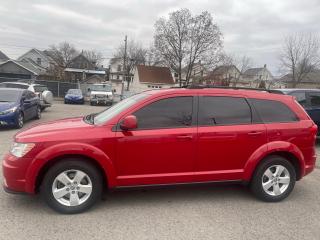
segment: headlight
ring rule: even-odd
[[[30,143],[16,143],[16,142],[11,146],[10,153],[13,155],[19,158],[25,156],[35,145],[36,144]]]
[[[18,106],[14,107],[10,109],[0,112],[0,115],[3,115],[15,112],[16,111],[18,107],[16,107]]]

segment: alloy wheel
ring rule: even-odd
[[[262,186],[264,191],[268,194],[272,196],[278,196],[284,193],[288,188],[290,184],[290,174],[287,168],[281,165],[273,165],[269,167],[268,167],[264,173],[262,177]]]
[[[71,169],[73,170],[68,170],[61,173],[57,176],[53,182],[52,187],[52,193],[56,201],[65,206],[78,206],[82,204],[88,200],[91,195],[92,191],[92,182],[90,178],[87,174],[79,170],[75,170]]]
[[[19,113],[18,120],[18,127],[21,128],[23,127],[24,122],[24,118],[22,113]]]

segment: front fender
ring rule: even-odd
[[[269,155],[276,154],[276,152],[287,152],[293,154],[298,160],[301,172],[301,176],[304,176],[305,166],[304,157],[302,153],[297,146],[292,143],[288,142],[278,141],[273,141],[275,142],[270,142],[262,146],[255,151],[250,157],[245,166],[243,179],[246,181],[250,181],[253,174],[257,166],[265,157]]]
[[[45,164],[59,157],[66,155],[81,155],[93,159],[100,165],[103,170],[108,183],[108,187],[112,187],[116,185],[116,174],[114,166],[112,162],[108,156],[104,152],[99,149],[88,144],[82,143],[75,143],[69,142],[67,143],[63,143],[52,146],[45,149],[36,155],[27,171],[26,176],[26,191],[32,193],[35,191],[36,181],[38,175],[40,171]]]

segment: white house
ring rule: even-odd
[[[149,66],[139,65],[135,67],[134,76],[132,81],[130,85],[130,91],[135,92],[141,92],[146,90],[157,89],[168,88],[173,87],[175,83],[170,70],[168,67]]]
[[[113,58],[110,60],[109,71],[109,80],[111,81],[113,88],[114,89],[115,89],[117,93],[120,93],[121,92],[123,76],[124,75],[123,62],[123,58]],[[127,73],[126,76],[126,81],[128,81],[132,82],[133,76],[133,72],[130,72],[129,77]],[[125,85],[126,87],[126,82]]]
[[[263,68],[250,68],[244,72],[241,76],[241,80],[244,82],[248,83],[249,85],[253,87],[257,87],[263,82],[265,83],[263,84],[269,85],[269,83],[273,81],[273,77],[271,73],[267,68],[266,63]]]

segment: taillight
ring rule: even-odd
[[[314,124],[310,127],[310,131],[311,133],[315,138],[316,139],[318,131],[318,126],[315,124]]]

